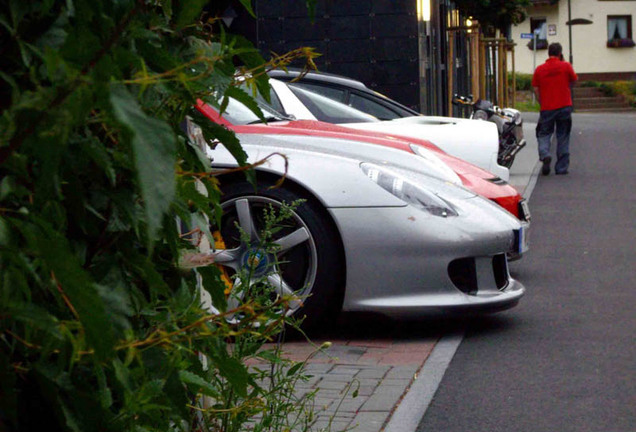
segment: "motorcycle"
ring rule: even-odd
[[[526,141],[523,137],[522,119],[520,111],[513,108],[501,108],[484,99],[479,99],[473,102],[473,96],[460,96],[456,94],[451,102],[455,105],[471,106],[471,110],[470,119],[484,120],[492,122],[497,125],[499,138],[498,163],[510,169],[518,152],[526,145]]]

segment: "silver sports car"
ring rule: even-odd
[[[498,206],[458,185],[432,177],[418,169],[421,165],[415,156],[402,151],[369,146],[372,151],[360,157],[360,144],[341,139],[307,136],[299,144],[297,136],[238,134],[251,163],[275,155],[257,169],[258,189],[246,182],[243,173],[231,173],[220,176],[224,210],[220,232],[223,240],[213,252],[217,264],[235,272],[249,266],[254,277],[266,277],[280,294],[290,294],[299,300],[290,302],[290,313],[306,314],[306,326],[318,325],[340,311],[372,311],[395,316],[420,316],[438,312],[495,311],[509,308],[517,304],[526,289],[509,275],[506,253],[516,251],[522,244],[523,230],[518,220]],[[274,236],[277,252],[264,249],[259,241],[259,232],[264,222],[264,209],[303,200],[293,211],[291,219]],[[215,168],[235,167],[235,160],[224,147],[207,150]],[[272,187],[286,171],[286,178],[281,187]]]

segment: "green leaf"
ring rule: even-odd
[[[247,159],[247,155],[241,146],[239,141],[234,132],[218,124],[213,122],[197,112],[196,114],[193,114],[193,120],[201,129],[206,140],[211,141],[214,139],[218,139],[230,152],[241,166],[245,166]]]
[[[27,325],[29,329],[42,331],[46,333],[50,336],[58,340],[63,339],[58,327],[58,322],[54,316],[50,315],[46,309],[34,303],[28,303],[12,304],[10,303],[1,309],[4,315],[10,316],[16,321],[21,322]]]
[[[102,366],[96,365],[94,368],[94,372],[97,379],[98,386],[97,391],[97,398],[102,408],[108,408],[113,405],[113,400],[112,393],[108,385],[106,375]]]
[[[187,145],[191,152],[193,152],[196,157],[198,163],[204,171],[209,172],[211,169],[211,164],[209,158],[200,147],[190,140],[187,140]]]
[[[0,410],[8,423],[13,424],[17,423],[18,417],[18,406],[17,395],[14,389],[17,381],[18,375],[14,373],[11,364],[11,358],[7,356],[8,350],[0,350],[0,394],[3,395],[0,399]]]
[[[184,384],[190,389],[195,392],[199,393],[216,398],[219,398],[220,396],[218,389],[210,383],[204,378],[192,372],[184,370],[180,370],[179,373],[179,377]]]
[[[288,370],[286,375],[289,377],[292,376],[296,375],[304,366],[305,365],[304,362],[298,362],[295,364]]]
[[[60,49],[64,44],[68,33],[66,32],[65,28],[69,23],[67,12],[62,12],[51,26],[36,42],[37,47],[42,50],[46,48],[56,51]]]
[[[214,307],[224,313],[227,309],[227,300],[224,292],[226,287],[220,276],[221,274],[219,269],[214,266],[207,267],[201,267],[196,270],[201,275],[203,288],[210,294]]]
[[[130,329],[130,323],[128,318],[132,315],[132,311],[129,294],[122,286],[110,286],[96,285],[97,291],[108,311],[108,318],[116,330],[121,331]]]
[[[135,249],[131,248],[125,252],[130,263],[136,267],[136,269],[144,279],[150,289],[150,293],[154,298],[158,295],[166,296],[170,296],[170,289],[162,275],[154,265],[152,261],[149,258],[138,253]]]
[[[209,197],[200,192],[195,181],[189,180],[182,184],[182,186],[179,191],[181,196],[189,201],[189,205],[195,204],[194,205],[197,211],[201,211],[209,217],[213,217],[212,211],[210,207]],[[197,184],[202,185],[201,182]]]
[[[234,36],[233,41],[235,43],[237,50],[236,54],[248,69],[252,70],[252,75],[258,89],[261,94],[268,102],[270,99],[270,95],[271,89],[268,77],[265,70],[265,66],[266,62],[260,53],[252,44],[248,39],[242,36]]]
[[[182,28],[193,23],[200,15],[204,6],[208,3],[209,0],[189,0],[185,1],[181,1],[175,2],[177,7],[175,12],[176,18],[176,23],[177,28]]]
[[[47,227],[43,227],[42,235],[37,238],[38,249],[44,263],[53,273],[60,288],[69,299],[70,303],[78,315],[86,334],[89,345],[94,348],[96,356],[101,359],[107,358],[113,353],[115,341],[114,333],[104,304],[91,278],[82,268],[77,258],[72,252],[67,240]]]
[[[282,361],[276,351],[272,350],[265,350],[258,352],[256,355],[257,358],[260,358],[268,362],[270,362],[276,364],[282,363]]]
[[[214,243],[214,239],[212,234],[210,230],[210,223],[208,218],[204,216],[199,213],[193,213],[190,220],[191,224],[190,229],[199,228],[211,243]]]
[[[126,367],[119,359],[115,359],[112,363],[115,372],[115,376],[117,380],[125,391],[127,393],[131,393],[130,371]]]
[[[251,2],[253,1],[251,0],[240,0],[240,2],[244,7],[252,16],[252,17],[256,18],[256,16],[252,8]]]
[[[163,392],[171,403],[175,411],[180,414],[181,418],[188,418],[188,410],[187,406],[189,401],[184,388],[180,379],[180,372],[173,372],[168,377],[163,388]]]
[[[105,176],[113,187],[116,183],[116,173],[110,156],[104,145],[101,141],[91,137],[85,144],[81,146],[81,151],[85,152],[98,167],[101,168]]]
[[[5,72],[0,71],[0,78],[10,85],[11,89],[11,99],[13,100],[17,100],[19,96],[19,88],[17,83],[14,78],[10,75],[5,73]]]
[[[147,222],[148,243],[151,245],[174,196],[175,192],[175,163],[176,141],[171,128],[164,122],[158,119],[147,116],[141,109],[136,100],[123,86],[116,85],[111,88],[110,98],[116,118],[132,132],[132,143],[136,169],[139,180]]]
[[[263,113],[255,99],[253,98],[240,88],[236,87],[231,87],[227,89],[225,94],[227,97],[231,97],[244,105],[260,118],[261,120],[265,120]]]
[[[214,356],[212,359],[219,371],[220,375],[226,379],[236,393],[241,397],[246,397],[247,393],[248,373],[246,367],[238,360],[232,357],[220,356]]]

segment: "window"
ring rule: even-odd
[[[345,90],[334,88],[327,85],[316,84],[304,82],[295,82],[291,85],[306,89],[324,96],[339,102],[344,102],[346,93]]]
[[[543,49],[548,49],[547,32],[547,23],[545,18],[530,18],[530,27],[531,33],[537,33],[536,46],[536,50]],[[532,50],[534,46],[534,40],[530,40],[528,44],[528,48]]]
[[[260,93],[257,98],[257,99],[273,108],[278,112],[281,113],[285,113],[284,107],[283,106],[278,96],[275,91],[272,89],[270,91],[270,101],[268,104],[260,95]]]
[[[607,18],[607,25],[608,37],[607,46],[616,48],[627,47],[633,47],[635,44],[632,38],[632,20],[631,15],[609,15]]]
[[[393,111],[378,103],[363,96],[358,95],[354,93],[350,93],[349,105],[361,111],[372,115],[382,120],[389,120],[401,117]]]
[[[357,110],[351,107],[319,94],[303,89],[295,85],[289,87],[293,93],[311,113],[317,120],[329,123],[349,123],[372,122],[378,122],[377,118]]]

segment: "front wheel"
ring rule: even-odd
[[[339,238],[325,210],[310,197],[291,189],[278,188],[268,189],[269,183],[257,191],[247,182],[230,184],[222,188],[224,193],[221,205],[223,212],[220,230],[225,249],[218,257],[217,264],[221,265],[231,274],[241,273],[242,277],[233,279],[234,300],[252,291],[240,284],[264,283],[271,289],[270,296],[276,298],[287,297],[286,310],[279,312],[304,318],[303,325],[305,329],[328,326],[340,310],[342,302],[344,267]],[[282,212],[288,212],[287,217],[271,227],[271,219]]]

